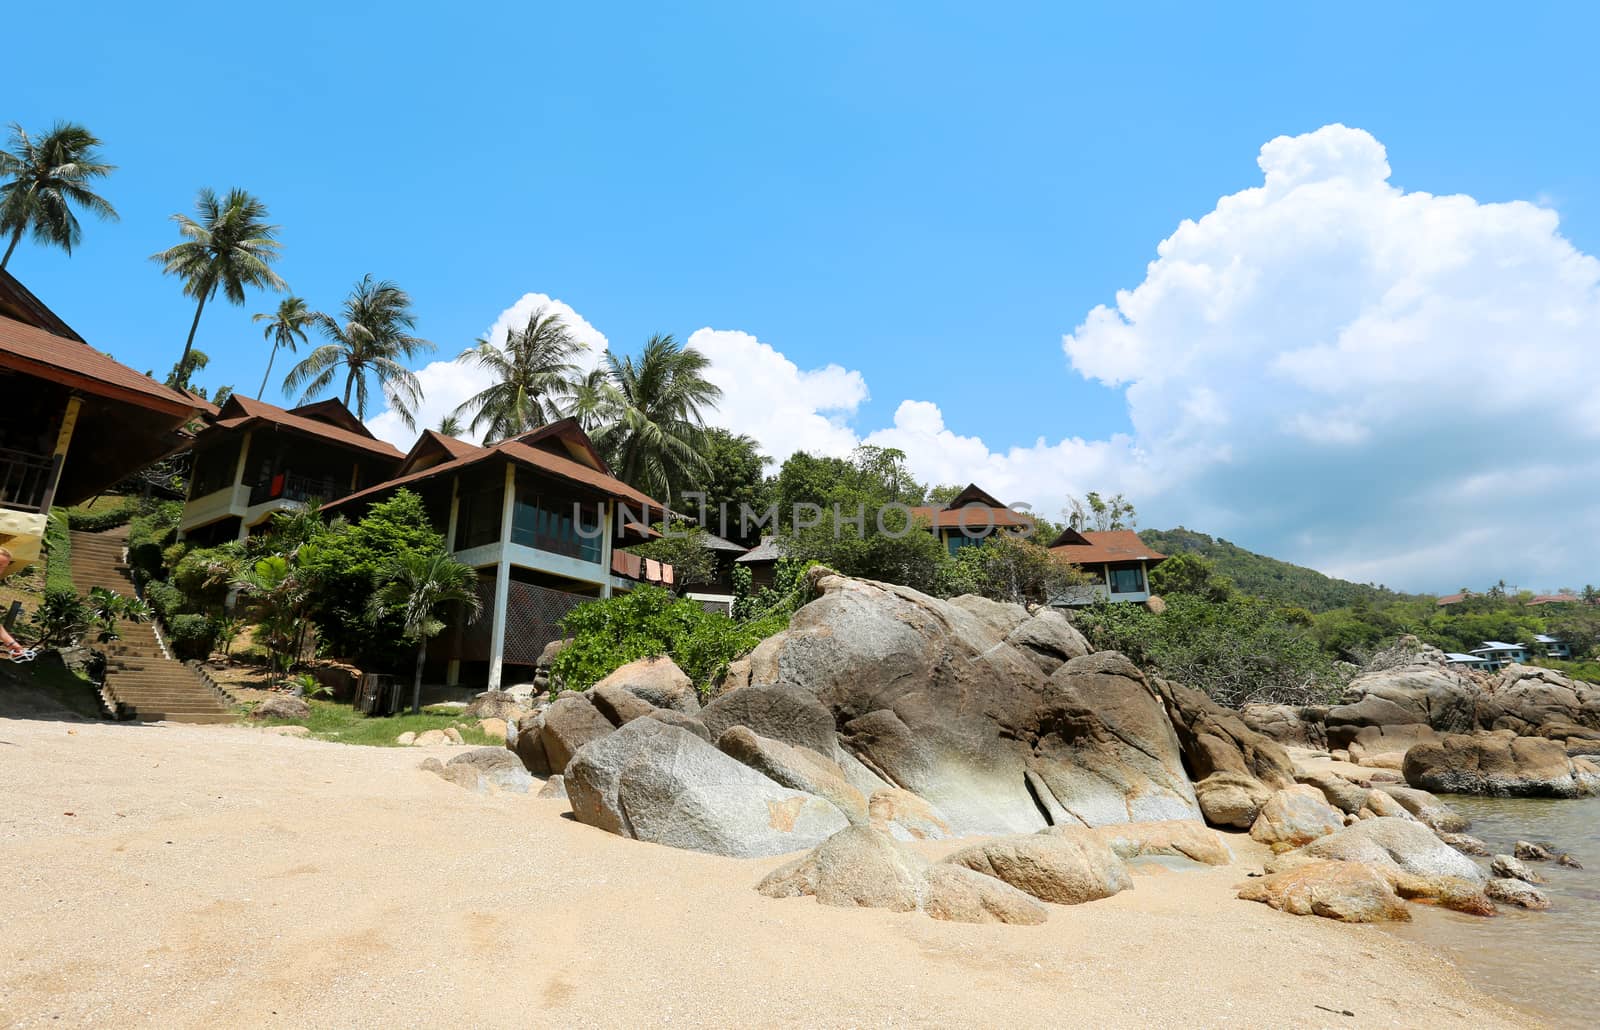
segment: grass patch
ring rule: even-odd
[[[66,518],[58,514],[47,518],[44,538],[46,565],[45,588],[49,590],[61,588],[76,591],[71,569],[71,544],[70,529]]]
[[[420,715],[405,714],[387,717],[361,715],[351,705],[321,700],[309,700],[310,717],[302,721],[278,720],[262,720],[265,725],[306,725],[313,738],[341,743],[371,746],[396,746],[395,738],[405,732],[421,733],[427,730],[456,726],[466,744],[503,746],[504,740],[491,738],[477,727],[476,722],[465,718],[457,711],[425,708]]]

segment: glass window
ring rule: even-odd
[[[459,498],[455,550],[461,550],[497,543],[500,539],[503,496],[503,486],[493,483],[481,485],[469,491],[464,489]]]
[[[1113,568],[1110,572],[1111,581],[1110,586],[1112,593],[1135,593],[1144,591],[1143,577],[1141,569],[1135,568]]]
[[[600,506],[597,502],[579,501],[540,488],[544,486],[519,472],[511,538],[513,543],[590,562],[599,562],[601,553]]]

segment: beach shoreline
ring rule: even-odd
[[[9,794],[0,822],[0,881],[9,885],[0,950],[0,1024],[197,1026],[248,1022],[275,1025],[904,1025],[1035,1022],[1050,1025],[1533,1026],[1540,1020],[1489,997],[1440,953],[1371,927],[1286,915],[1232,896],[1265,854],[1244,835],[1227,835],[1239,858],[1232,866],[1181,871],[1141,865],[1132,891],[1075,908],[1053,906],[1044,926],[949,924],[919,914],[826,908],[809,898],[770,901],[751,888],[784,858],[736,860],[637,843],[570,820],[565,802],[512,794],[475,795],[416,767],[430,753],[446,759],[461,749],[365,748],[298,739],[244,727],[147,726],[0,719],[0,774]],[[934,857],[957,844],[930,842],[919,847]]]

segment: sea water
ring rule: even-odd
[[[1439,947],[1482,990],[1557,1026],[1600,1027],[1600,799],[1548,800],[1446,796],[1442,799],[1473,820],[1469,833],[1483,840],[1494,854],[1510,854],[1515,841],[1547,842],[1581,860],[1582,870],[1545,863],[1525,863],[1548,881],[1538,887],[1551,901],[1551,909],[1539,913],[1501,904],[1501,915],[1493,918],[1473,917],[1419,905],[1411,906],[1414,922],[1389,925],[1397,935]],[[1477,859],[1487,869],[1489,859]]]

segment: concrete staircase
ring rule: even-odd
[[[117,626],[121,639],[99,646],[107,654],[106,693],[121,717],[144,721],[168,721],[190,723],[229,723],[236,719],[227,702],[192,669],[168,655],[152,624],[123,621]],[[99,533],[71,531],[71,560],[74,582],[82,594],[97,585],[129,597],[137,593],[125,561],[127,529],[123,527]]]

